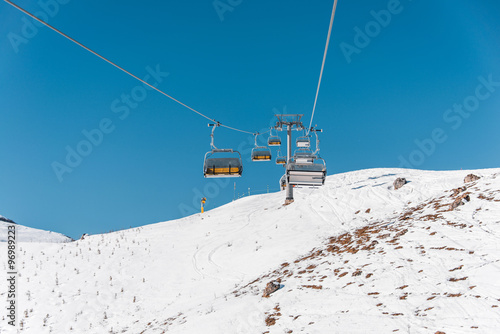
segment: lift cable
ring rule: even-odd
[[[324,53],[321,69],[316,94],[313,107],[310,124],[307,130],[306,135],[308,135],[310,131],[312,124],[316,106],[319,92],[322,79],[323,72],[327,54],[333,24],[337,5],[338,0],[334,0],[334,3],[332,11],[328,34],[325,48]]]
[[[209,120],[220,124],[220,126],[236,131],[253,135],[256,132],[251,132],[228,126],[221,123],[209,117],[189,106],[169,95],[152,85],[133,74],[111,61],[77,41],[54,27],[10,1],[8,0],[4,0],[5,2],[44,25],[76,44],[93,54],[110,64],[132,77],[174,101],[179,104],[203,117]]]

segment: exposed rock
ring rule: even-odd
[[[460,187],[452,190],[453,192],[452,197],[455,197],[456,196],[462,192],[463,192],[468,188],[464,187]]]
[[[473,174],[470,174],[466,176],[464,180],[464,183],[467,183],[479,180],[480,178],[480,177]]]
[[[272,281],[268,283],[267,283],[266,287],[264,290],[263,296],[264,298],[268,298],[269,296],[280,288],[280,283],[277,281]]]
[[[265,322],[266,326],[274,326],[276,323],[276,318],[275,318],[270,315],[265,319]],[[269,333],[268,331],[267,333]]]
[[[396,190],[400,188],[406,184],[407,182],[408,181],[404,178],[398,178],[394,181],[393,186],[394,184],[394,189]]]
[[[451,210],[453,210],[458,207],[465,204],[465,203],[470,201],[470,197],[469,194],[464,194],[460,196],[451,204]]]
[[[353,275],[351,276],[360,276],[362,274],[362,270],[359,269],[357,270],[351,274]]]
[[[5,217],[0,215],[0,221],[6,222],[7,223],[16,224],[15,222]]]

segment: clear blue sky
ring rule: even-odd
[[[284,169],[271,163],[251,163],[248,158],[254,137],[225,129],[216,130],[216,145],[241,149],[244,154],[244,177],[219,182],[202,178],[203,155],[209,150],[210,132],[206,120],[157,93],[143,90],[137,81],[45,27],[32,30],[25,15],[0,0],[0,213],[24,225],[61,232],[77,239],[82,233],[99,233],[178,218],[198,209],[200,193],[208,197],[208,209],[232,201],[234,182],[237,193],[275,191]],[[339,1],[314,123],[325,131],[321,136],[321,153],[328,165],[328,175],[367,168],[401,166],[437,170],[499,167],[500,75],[500,4],[497,0],[472,1],[377,0]],[[221,0],[230,10],[218,13],[212,0],[160,1],[61,1],[47,1],[48,7],[34,1],[16,0],[17,4],[32,12],[42,13],[54,26],[142,78],[159,68],[159,88],[220,122],[252,132],[268,128],[275,112],[302,113],[309,123],[333,1],[308,1]],[[86,139],[84,133],[100,127],[108,132],[94,138],[91,153],[74,163],[71,173],[63,173],[61,183],[53,169],[54,162],[66,164],[67,147],[74,149]],[[120,97],[135,94],[136,101],[122,102]],[[150,74],[149,82],[157,82]]]

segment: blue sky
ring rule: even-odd
[[[99,233],[182,217],[199,209],[199,196],[206,195],[209,209],[233,200],[235,181],[237,194],[276,191],[283,168],[272,163],[250,163],[249,158],[253,136],[220,128],[216,132],[216,146],[240,148],[244,156],[244,177],[230,180],[205,180],[202,174],[203,156],[210,148],[210,131],[206,120],[154,91],[144,90],[137,81],[45,27],[32,28],[25,15],[2,1],[0,5],[0,214],[28,226],[57,231],[76,238],[83,233]],[[402,166],[435,171],[499,167],[500,75],[500,2],[491,0],[480,1],[368,0],[353,2],[339,1],[314,122],[325,131],[321,135],[321,155],[327,161],[328,175],[365,168]],[[303,113],[305,123],[309,124],[333,1],[217,1],[227,11],[217,13],[212,0],[162,1],[19,1],[15,3],[34,13],[42,13],[52,25],[142,78],[146,77],[165,92],[222,123],[251,132],[265,130],[272,124],[274,112]],[[79,161],[73,160],[74,169],[58,178],[53,168],[54,162],[64,164],[68,153],[86,140],[85,133],[94,135],[95,145],[79,147],[90,153]],[[123,96],[135,96],[127,103]]]

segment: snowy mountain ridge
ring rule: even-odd
[[[68,242],[72,241],[72,239],[62,234],[50,231],[43,230],[29,227],[17,224],[12,220],[0,215],[0,242],[7,242],[7,233],[8,225],[12,224],[16,224],[17,242],[34,242],[61,243]]]
[[[317,189],[295,189],[295,203],[283,207],[284,192],[247,197],[208,212],[180,219],[107,234],[91,236],[71,243],[60,244],[20,243],[19,313],[22,317],[21,333],[364,333],[495,333],[500,326],[500,251],[498,245],[500,234],[500,169],[437,172],[399,169],[371,169],[329,176],[324,187]],[[279,281],[281,288],[268,298],[261,297],[264,288],[269,281]],[[409,182],[396,191],[391,184],[398,177],[405,177]],[[481,176],[479,180],[464,184],[464,178],[469,172]],[[464,203],[451,211],[451,205],[461,195]],[[2,333],[9,331],[4,320],[1,325]],[[1,285],[0,295],[5,295],[5,286]]]
[[[0,216],[0,222],[4,222],[8,223],[15,224],[15,222],[1,215]]]

